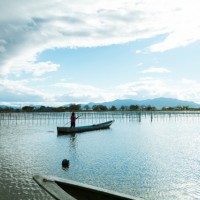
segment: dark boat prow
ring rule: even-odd
[[[58,136],[60,134],[67,134],[76,133],[90,131],[98,130],[103,129],[108,129],[114,121],[115,120],[112,120],[110,121],[98,124],[91,125],[85,126],[81,126],[73,128],[67,127],[57,127],[57,132]]]
[[[56,199],[59,200],[141,200],[141,198],[139,198],[124,194],[104,189],[89,185],[80,183],[74,181],[63,179],[56,177],[45,176],[35,175],[33,178],[36,182],[52,196]]]

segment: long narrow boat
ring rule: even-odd
[[[97,130],[101,129],[105,129],[109,128],[114,121],[115,120],[112,120],[110,121],[98,124],[91,125],[85,126],[81,126],[73,128],[67,127],[57,127],[57,133],[60,134],[66,134],[75,133],[89,131]]]
[[[141,200],[141,198],[139,198],[124,194],[104,189],[89,185],[77,182],[70,180],[58,178],[59,177],[45,176],[36,175],[32,178],[44,189],[53,197],[58,200]]]

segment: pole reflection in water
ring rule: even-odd
[[[78,125],[85,125],[102,122],[114,119],[115,122],[110,129],[69,135],[57,136],[57,132],[56,127],[64,124],[70,115],[70,113],[25,113],[27,114],[6,113],[0,114],[0,195],[1,199],[13,199],[17,200],[22,199],[51,199],[51,197],[44,191],[32,180],[32,176],[36,174],[46,174],[66,178],[104,188],[148,199],[199,199],[200,183],[199,173],[200,165],[199,159],[200,149],[200,139],[199,135],[200,123],[200,116],[198,112],[190,112],[186,113],[182,112],[171,113],[167,112],[129,112],[125,113],[113,112],[99,113],[84,113],[82,117],[77,121]],[[63,171],[61,164],[63,159],[68,159],[70,162],[69,168]]]

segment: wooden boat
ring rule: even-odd
[[[89,131],[97,130],[101,129],[105,129],[109,128],[114,121],[113,119],[112,121],[110,121],[98,124],[91,125],[85,126],[81,126],[73,128],[67,127],[57,127],[57,133],[60,134],[66,134],[75,133]]]
[[[59,200],[141,200],[141,198],[134,197],[129,195],[123,194],[116,192],[104,189],[89,185],[80,183],[70,180],[63,179],[56,177],[35,175],[33,178],[36,182],[52,196],[56,199]]]

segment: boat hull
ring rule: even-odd
[[[109,128],[114,121],[114,120],[110,121],[104,123],[91,125],[89,126],[82,126],[73,128],[67,127],[57,127],[57,133],[60,134],[64,134],[77,133],[81,132],[92,131],[96,130],[105,129]]]
[[[141,198],[139,198],[124,194],[104,189],[89,185],[80,183],[73,181],[65,179],[57,178],[59,177],[45,176],[35,175],[33,178],[36,182],[52,196],[56,199],[61,200],[141,200]]]

